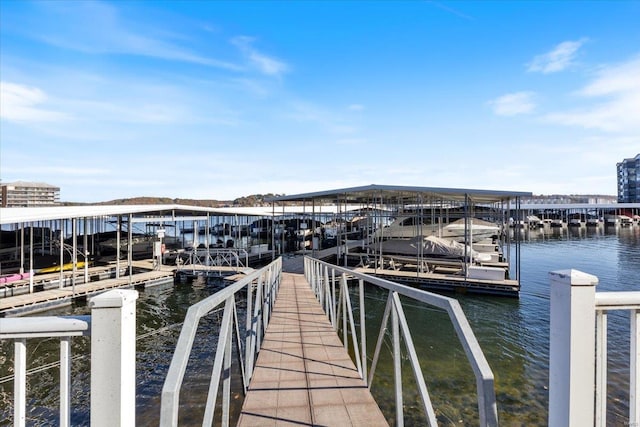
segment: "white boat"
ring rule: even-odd
[[[543,226],[543,221],[538,217],[534,215],[527,215],[524,220],[515,221],[511,217],[509,223],[510,227],[515,228],[522,228],[526,227],[531,228],[538,228]]]
[[[600,223],[601,225],[601,220],[599,218],[595,217],[588,217],[586,220],[586,225],[589,226],[598,226]]]
[[[481,253],[474,250],[468,245],[453,240],[441,238],[434,236],[417,236],[409,239],[393,239],[381,241],[378,247],[377,247],[382,254],[387,255],[417,256],[454,259],[463,259],[465,256],[465,245],[466,247],[466,257],[471,256],[472,261],[482,261],[486,262],[491,261],[492,257],[487,253]]]
[[[605,225],[610,226],[628,226],[632,224],[632,218],[626,215],[606,215],[605,218]]]
[[[525,220],[526,225],[530,228],[539,228],[544,226],[543,222],[538,216],[534,215],[528,215]]]
[[[470,218],[467,226],[465,226],[465,219],[460,219],[445,225],[443,224],[429,224],[421,223],[419,217],[411,216],[400,216],[388,226],[378,229],[373,233],[372,237],[376,239],[405,239],[417,236],[432,236],[460,241],[465,241],[465,230],[468,226],[467,232],[470,240],[475,242],[486,239],[499,234],[500,230],[499,226],[490,222],[478,219]]]

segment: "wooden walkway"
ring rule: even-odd
[[[163,270],[165,271],[150,271],[129,276],[122,276],[118,278],[100,280],[81,284],[76,284],[75,287],[70,286],[66,286],[60,289],[52,289],[46,290],[3,298],[0,298],[0,317],[19,315],[44,310],[71,302],[73,298],[89,296],[110,289],[117,288],[130,287],[163,281],[173,277],[173,271]]]
[[[283,273],[281,285],[272,316],[260,351],[237,426],[388,426],[387,421],[357,371],[355,366],[321,308],[302,274]]]

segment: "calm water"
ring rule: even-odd
[[[495,375],[500,423],[507,426],[546,426],[548,397],[549,305],[548,271],[574,268],[599,277],[598,291],[635,290],[640,284],[640,227],[624,229],[549,230],[545,233],[523,231],[521,295],[519,299],[481,296],[459,296],[460,301]],[[137,425],[158,425],[160,392],[186,310],[189,306],[219,289],[220,283],[213,282],[208,284],[157,287],[141,292],[138,306]],[[408,302],[405,308],[433,403],[441,425],[477,425],[476,389],[471,369],[445,313]],[[628,314],[621,312],[609,317],[609,425],[624,425],[628,408]],[[196,353],[189,365],[181,399],[181,425],[200,425],[216,341],[202,333],[194,346]],[[57,425],[57,385],[58,369],[54,367],[29,375],[29,425]],[[88,347],[88,339],[75,339],[74,346],[75,359],[72,370],[73,425],[88,425],[88,358],[81,355]],[[389,349],[392,342],[387,337],[385,349],[372,390],[392,424],[394,416]],[[12,363],[13,347],[4,341],[0,353],[0,425],[9,425],[12,417],[11,400],[13,381],[4,379]],[[405,363],[403,370],[406,378],[404,396],[407,425],[424,424],[409,366]],[[28,343],[29,367],[41,366],[58,358],[58,344],[54,339]],[[386,296],[372,289],[367,291],[367,321],[371,326],[379,323]],[[218,312],[201,321],[200,330],[204,332],[217,328]],[[46,314],[87,313],[86,307],[78,306]],[[233,394],[235,414],[241,405],[242,395],[236,390]],[[372,330],[368,340],[370,347],[375,344],[377,330]]]

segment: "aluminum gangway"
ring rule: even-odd
[[[188,310],[163,389],[160,426],[176,426],[180,424],[180,390],[199,320],[210,313],[224,311],[217,336],[217,346],[202,425],[227,425],[231,423],[230,408],[233,352],[237,352],[245,396],[238,420],[239,426],[276,425],[388,425],[391,419],[398,426],[404,426],[402,352],[406,350],[417,387],[426,425],[434,426],[438,423],[399,296],[414,302],[434,306],[447,312],[474,372],[477,390],[479,426],[498,426],[493,374],[457,300],[359,273],[309,257],[297,256],[279,258],[267,267],[253,273],[193,306]],[[383,414],[370,393],[383,343],[388,334],[392,339],[395,414]],[[364,283],[387,290],[388,297],[373,354],[367,348],[366,310],[364,292]],[[246,320],[238,316],[236,297],[246,300]]]
[[[301,425],[359,425],[382,426],[388,424],[355,365],[319,303],[304,275],[283,272],[278,295],[247,392],[238,423],[240,427],[271,425],[291,423]]]

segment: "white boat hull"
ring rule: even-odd
[[[446,225],[430,224],[418,224],[402,225],[408,221],[404,218],[396,221],[387,227],[382,228],[377,230],[372,236],[376,239],[409,239],[420,235],[425,236],[432,236],[462,242],[466,240],[475,242],[487,239],[498,234],[500,230],[500,227],[489,222],[476,219],[471,219],[469,224],[465,227],[465,221],[462,219]],[[468,238],[465,240],[465,233]]]

